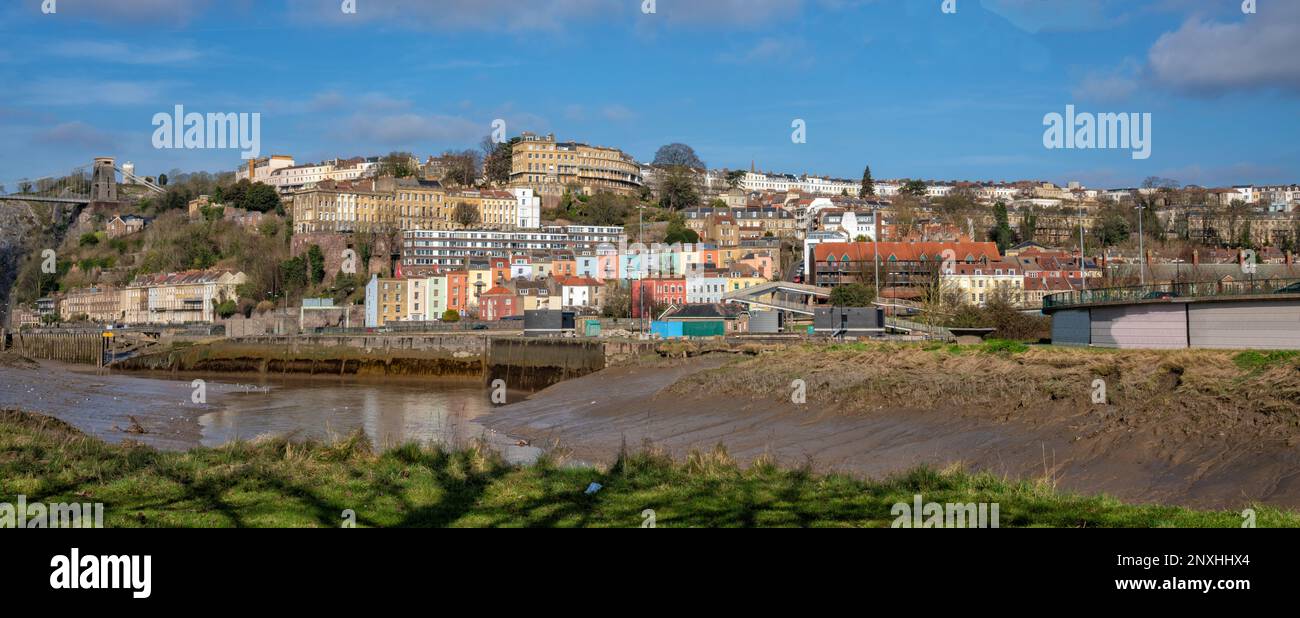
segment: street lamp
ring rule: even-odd
[[[1086,291],[1086,274],[1085,259],[1084,236],[1084,220],[1083,205],[1080,201],[1079,206],[1080,240],[1080,257],[1081,289]]]
[[[875,283],[875,287],[874,292],[876,296],[876,303],[880,302],[879,277],[878,245],[881,232],[881,227],[879,217],[879,205],[873,205],[873,236],[872,240],[873,250],[873,264]]]
[[[1146,262],[1144,250],[1143,227],[1143,212],[1146,206],[1142,204],[1138,204],[1136,208],[1138,212],[1139,236],[1140,281],[1140,285],[1145,286],[1145,274]]]

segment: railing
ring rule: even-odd
[[[1092,289],[1048,295],[1043,298],[1043,310],[1073,306],[1108,303],[1168,300],[1176,298],[1192,298],[1264,295],[1279,293],[1294,293],[1300,296],[1300,279],[1261,279],[1257,280],[1167,283],[1139,286]]]

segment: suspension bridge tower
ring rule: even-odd
[[[115,165],[115,160],[111,157],[98,157],[94,159],[90,200],[92,204],[98,202],[111,202],[115,203],[118,201]]]

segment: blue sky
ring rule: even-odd
[[[1241,0],[956,0],[956,14],[942,13],[943,0],[656,0],[654,14],[644,14],[639,0],[356,0],[357,14],[343,14],[339,0],[56,0],[57,13],[42,14],[42,0],[6,0],[0,18],[0,182],[63,172],[104,153],[135,162],[140,173],[234,169],[240,161],[236,150],[158,150],[151,147],[152,116],[180,104],[195,112],[261,112],[263,153],[291,154],[300,162],[409,149],[419,156],[475,146],[500,117],[510,131],[554,132],[561,138],[619,147],[647,161],[661,144],[689,143],[710,166],[828,174],[856,178],[867,163],[878,177],[957,179],[1082,181],[1092,186],[1132,186],[1151,174],[1203,185],[1300,182],[1300,1],[1258,0],[1256,15],[1243,14]],[[1062,112],[1068,103],[1083,111],[1152,113],[1153,155],[1139,162],[1120,150],[1047,150],[1042,146],[1044,113]],[[790,138],[795,118],[807,122],[807,143],[793,144]]]

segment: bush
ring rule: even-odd
[[[452,323],[460,321],[460,317],[459,313],[454,310],[449,309],[443,313],[442,317],[442,321],[447,322],[452,322]]]
[[[233,300],[227,300],[216,305],[216,312],[222,319],[229,318],[238,312],[238,304]]]

